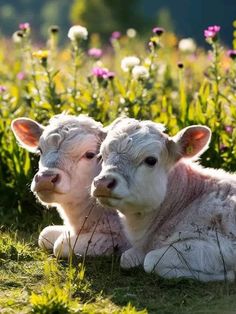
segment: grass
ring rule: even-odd
[[[98,313],[103,314],[107,313],[122,314],[143,313],[163,314],[172,313],[220,313],[235,313],[236,305],[236,283],[202,283],[192,280],[165,280],[155,275],[146,274],[142,269],[135,269],[128,271],[120,270],[118,257],[114,258],[114,264],[111,257],[87,258],[83,269],[79,261],[74,261],[73,266],[64,261],[59,261],[36,247],[37,234],[24,233],[18,234],[10,231],[1,231],[0,238],[0,305],[1,313],[44,313],[48,314],[55,313],[89,313],[93,314]]]

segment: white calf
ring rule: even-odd
[[[125,118],[115,122],[101,146],[101,152],[103,159],[102,171],[94,180],[92,188],[93,195],[104,205],[116,208],[124,215],[122,221],[131,244],[132,248],[123,253],[121,260],[121,266],[127,268],[143,264],[145,271],[149,272],[153,271],[164,277],[186,277],[195,278],[202,281],[233,279],[236,262],[236,176],[220,170],[204,168],[192,160],[204,152],[208,146],[211,135],[209,128],[202,126],[193,126],[185,128],[172,138],[164,134],[164,126],[148,121],[138,122],[137,120]]]
[[[96,255],[111,254],[115,248],[122,251],[127,245],[117,214],[108,210],[97,204],[95,199],[90,196],[90,187],[93,179],[99,172],[101,167],[97,157],[97,153],[105,134],[101,124],[86,116],[81,115],[77,117],[68,115],[58,115],[51,119],[48,126],[44,127],[38,123],[30,119],[22,118],[15,119],[12,123],[12,129],[19,143],[26,149],[32,152],[38,152],[40,156],[39,165],[39,169],[34,177],[31,185],[31,189],[42,204],[49,206],[55,206],[64,222],[64,226],[48,226],[40,233],[39,240],[39,246],[53,251],[56,256],[68,257],[72,251],[77,255],[82,255],[87,254],[92,256]]]

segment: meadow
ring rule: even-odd
[[[213,135],[210,146],[200,161],[205,166],[236,171],[236,131],[235,127],[236,105],[236,38],[230,50],[220,43],[220,28],[216,26],[207,29],[202,35],[206,37],[207,49],[199,47],[190,39],[181,42],[174,34],[166,32],[156,26],[145,39],[139,37],[133,29],[129,29],[125,35],[115,31],[106,42],[102,42],[98,34],[87,34],[86,29],[80,28],[70,30],[66,47],[58,47],[59,29],[55,26],[50,28],[47,43],[37,44],[32,40],[32,32],[29,23],[22,23],[11,39],[0,39],[0,209],[0,313],[120,313],[124,314],[147,313],[236,313],[236,284],[227,282],[203,284],[192,280],[165,280],[157,276],[145,274],[142,268],[126,271],[119,268],[119,259],[116,255],[106,258],[86,258],[82,261],[72,257],[67,261],[58,260],[37,248],[37,238],[40,231],[47,225],[58,222],[59,218],[53,209],[44,209],[34,198],[30,190],[30,183],[37,166],[38,156],[29,153],[18,146],[10,128],[11,122],[14,118],[25,116],[44,124],[54,115],[63,112],[76,115],[84,112],[106,125],[122,114],[139,119],[149,119],[165,124],[168,134],[174,134],[183,127],[194,124],[204,124],[211,128]]]

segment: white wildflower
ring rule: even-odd
[[[83,39],[86,40],[88,36],[88,32],[86,28],[82,26],[78,25],[74,25],[76,26],[73,26],[69,29],[68,34],[68,38],[69,36],[70,40],[75,41],[79,39]]]
[[[184,52],[193,53],[196,51],[196,45],[195,41],[191,38],[184,38],[179,41],[179,45],[178,46],[180,51]]]
[[[146,67],[137,65],[136,67],[135,65],[132,71],[132,74],[133,78],[138,79],[146,79],[150,77],[149,72],[147,68]]]
[[[17,31],[13,33],[12,38],[13,42],[16,44],[18,44],[22,42],[23,35],[21,31]]]
[[[137,57],[133,56],[129,56],[124,58],[123,58],[121,62],[121,67],[124,72],[129,72],[127,71],[132,70],[132,68],[140,63],[140,59]]]
[[[128,28],[130,29],[127,29],[126,33],[129,38],[133,38],[136,37],[137,32],[136,31],[136,30],[132,28]]]

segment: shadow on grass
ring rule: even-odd
[[[90,281],[94,290],[98,293],[102,290],[104,296],[109,297],[116,305],[123,306],[129,302],[139,310],[146,308],[149,313],[219,313],[219,314],[236,312],[236,283],[230,283],[217,282],[207,283],[202,283],[194,280],[182,279],[175,279],[169,280],[161,278],[155,274],[146,274],[141,267],[126,271],[122,270],[119,266],[119,259],[116,257],[114,262],[111,258],[87,258],[85,263],[86,269],[86,276]]]

